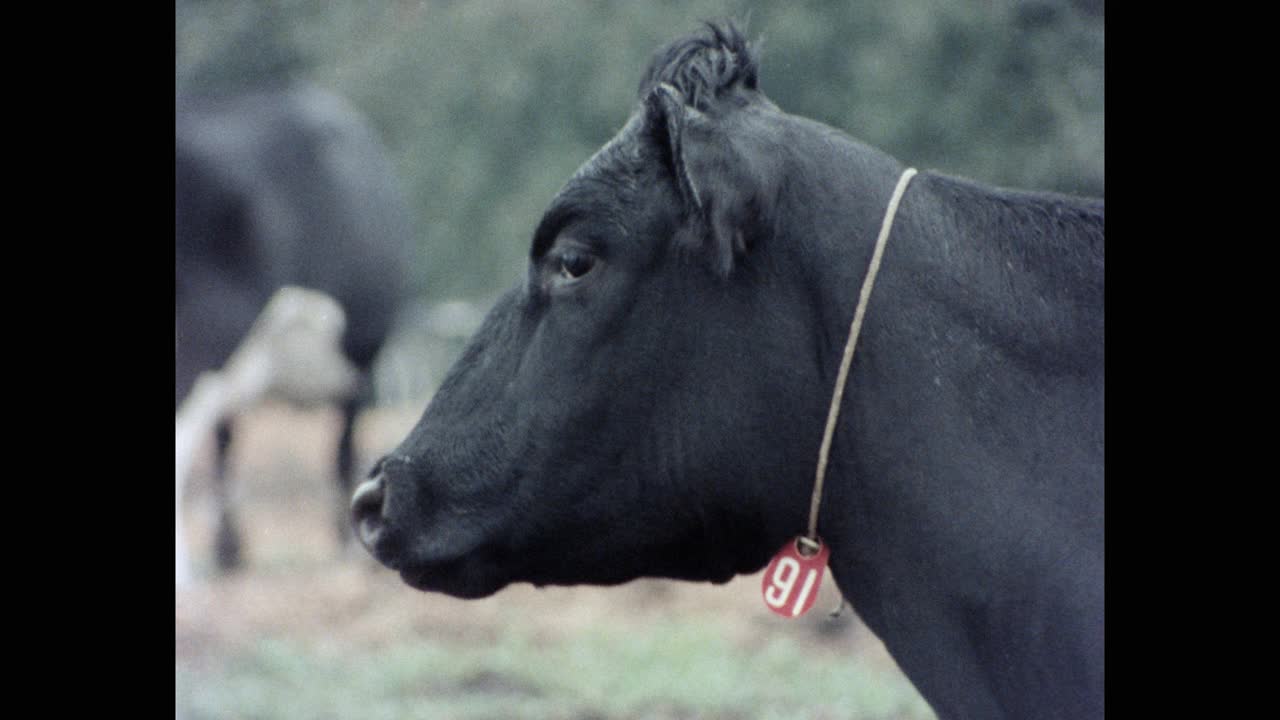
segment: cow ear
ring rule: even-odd
[[[664,82],[656,86],[646,97],[647,125],[675,179],[693,227],[687,241],[702,246],[717,274],[725,278],[759,241],[762,233],[770,226],[764,204],[761,177],[754,169],[745,152],[732,141],[731,133],[726,132],[723,119],[710,116],[688,105],[679,90]]]

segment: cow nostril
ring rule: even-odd
[[[351,502],[351,519],[357,536],[365,547],[371,551],[383,524],[382,513],[385,497],[384,477],[380,475],[361,484],[354,492]]]

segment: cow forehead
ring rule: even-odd
[[[636,172],[643,163],[641,150],[643,134],[644,113],[638,110],[630,116],[624,127],[590,157],[575,173],[570,179],[569,185],[582,178],[587,178],[601,174],[624,174]]]
[[[558,232],[569,224],[582,220],[608,223],[623,235],[627,235],[630,224],[628,215],[644,205],[635,201],[644,190],[643,178],[650,176],[655,170],[647,166],[640,129],[640,119],[637,113],[625,127],[581,166],[559,191],[545,212],[534,236],[532,254],[535,258],[546,251]]]

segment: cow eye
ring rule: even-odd
[[[596,260],[593,256],[587,253],[570,249],[560,255],[559,264],[559,273],[561,277],[567,280],[577,279],[591,271],[595,264]]]

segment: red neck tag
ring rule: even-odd
[[[808,557],[801,553],[801,543],[812,543],[806,538],[798,537],[787,542],[773,558],[764,572],[762,584],[762,592],[765,605],[776,614],[789,618],[799,617],[809,610],[815,602],[830,552],[830,548],[818,541],[818,550]]]

